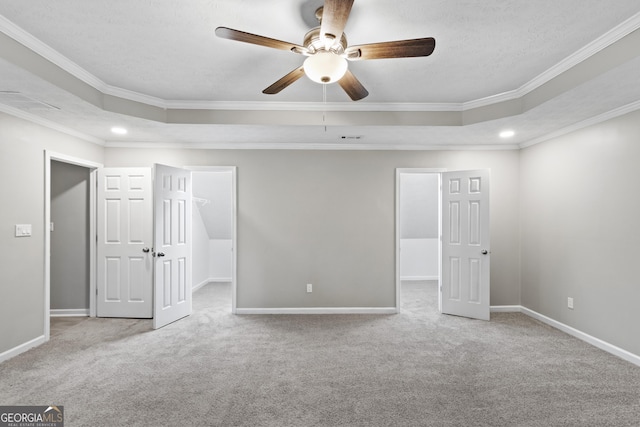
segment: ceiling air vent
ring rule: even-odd
[[[60,110],[60,108],[39,100],[30,97],[16,91],[0,91],[0,103],[11,107],[23,110]]]

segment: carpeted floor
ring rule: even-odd
[[[150,320],[71,318],[52,320],[52,339],[46,344],[0,364],[0,405],[64,405],[66,426],[501,426],[640,426],[640,368],[520,314],[493,314],[490,323],[437,314],[435,284],[403,284],[403,312],[398,315],[230,315],[230,285],[209,284],[194,294],[194,315],[154,332]]]

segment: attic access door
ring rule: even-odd
[[[489,206],[489,170],[442,172],[442,208],[441,291],[440,296],[442,313],[486,320],[490,319],[490,307],[489,303],[490,287],[490,239]]]

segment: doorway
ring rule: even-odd
[[[436,293],[440,276],[440,175],[441,169],[398,169],[396,178],[397,194],[397,222],[396,227],[398,299],[398,310],[400,309],[401,293],[401,288],[412,289],[414,293],[418,291],[425,291],[431,294]]]
[[[49,231],[44,233],[45,260],[44,285],[45,290],[44,307],[44,330],[45,342],[50,339],[50,321],[52,305],[52,234],[56,230],[54,221],[52,230],[52,173],[60,177],[59,169],[64,169],[68,166],[75,166],[79,168],[74,170],[70,175],[88,175],[88,183],[85,206],[84,201],[75,201],[83,205],[83,210],[87,214],[86,225],[81,226],[87,229],[86,237],[95,235],[96,228],[95,194],[97,169],[103,166],[97,163],[55,152],[45,151],[45,201],[44,230]],[[86,253],[81,269],[75,273],[76,278],[85,274],[82,270],[86,269],[88,284],[88,314],[83,306],[79,312],[74,308],[75,315],[88,316],[95,316],[95,246],[87,240]],[[57,286],[54,293],[64,295],[68,290],[61,291]],[[58,295],[54,295],[54,311],[56,308]],[[85,302],[87,297],[83,289],[81,297]],[[56,193],[58,189],[54,187],[54,198]],[[77,241],[83,241],[81,235]],[[76,192],[82,192],[81,188],[76,190]],[[66,184],[61,187],[69,186]]]
[[[236,265],[237,261],[236,238],[236,167],[188,167],[192,170],[193,192],[193,291],[209,283],[231,283],[231,290],[232,313],[236,313]]]
[[[448,171],[428,169],[396,169],[396,312],[401,311],[401,279],[414,277],[425,278],[430,276],[409,276],[410,273],[428,274],[427,263],[434,258],[425,243],[424,247],[412,241],[408,246],[405,237],[416,237],[408,234],[409,224],[403,223],[411,212],[406,207],[413,205],[413,211],[424,220],[435,215],[429,209],[437,205],[438,229],[436,242],[438,258],[437,269],[437,280],[438,310],[442,313],[484,320],[490,319],[490,169]],[[432,195],[434,190],[429,191],[429,178],[414,175],[437,175],[437,204]],[[426,239],[434,234],[427,227],[418,236]],[[413,271],[408,269],[413,261],[417,261]],[[417,189],[418,196],[412,194],[412,189]],[[433,220],[427,224],[433,225]]]
[[[90,233],[89,227],[90,215],[90,169],[85,167],[58,161],[51,161],[51,219],[49,232],[51,240],[50,273],[51,290],[50,297],[50,316],[55,317],[89,316],[90,302],[90,261],[89,257]]]

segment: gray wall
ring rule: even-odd
[[[193,190],[193,196],[209,200],[209,204],[197,206],[200,211],[210,239],[232,239],[232,173],[227,171],[223,172],[211,171],[193,171],[192,176],[193,182],[192,186]]]
[[[53,161],[51,169],[51,220],[54,224],[54,230],[51,234],[50,301],[50,309],[89,309],[89,196],[90,172],[88,168],[78,166],[65,163]]]
[[[194,223],[194,245],[198,246],[197,252],[195,246],[193,253],[193,285],[199,285],[208,280],[218,280],[222,278],[228,279],[231,275],[230,249],[233,231],[232,222],[232,171],[193,171],[192,176],[192,186],[193,196],[199,198],[208,200],[206,204],[200,203],[194,203],[194,219],[198,220],[200,224]],[[196,233],[196,224],[203,230]]]
[[[407,239],[411,238],[415,239],[438,238],[438,201],[439,197],[438,190],[438,175],[426,173],[404,173],[400,175],[400,189],[402,196],[400,200],[400,239]]]
[[[213,166],[238,166],[238,308],[331,307],[390,307],[395,305],[395,169],[401,167],[465,169],[488,168],[492,171],[491,209],[492,255],[491,304],[518,304],[520,300],[518,241],[518,171],[519,155],[517,151],[441,151],[415,152],[389,151],[181,150],[161,149],[157,150],[109,148],[104,150],[106,166],[150,166],[155,162],[174,165]],[[305,293],[305,283],[314,283],[314,293]]]
[[[103,159],[103,148],[13,117],[0,113],[0,199],[2,203],[0,216],[0,354],[44,335],[44,284],[44,153],[45,149],[101,163]],[[33,224],[33,237],[14,238],[14,224]]]
[[[488,168],[492,171],[491,208],[492,256],[491,301],[493,305],[522,304],[526,307],[639,355],[640,345],[634,327],[640,323],[639,249],[637,243],[640,202],[637,193],[637,170],[640,159],[640,111],[519,151],[447,151],[405,152],[177,150],[106,149],[0,113],[0,247],[0,354],[44,335],[44,149],[114,166],[150,166],[154,162],[177,165],[238,165],[239,243],[239,307],[334,306],[393,306],[395,167],[466,169]],[[14,224],[33,224],[33,237],[14,238]],[[312,295],[304,292],[305,282],[317,284]],[[575,299],[575,310],[565,308],[568,295]]]
[[[199,208],[199,204],[194,203],[192,209],[192,283],[192,287],[200,285],[209,279],[209,261],[210,257],[209,236]]]
[[[640,247],[637,242],[640,235],[640,201],[638,183],[638,170],[640,163],[640,111],[522,150],[521,155],[522,305],[640,356],[640,342],[638,330],[640,323]],[[574,297],[574,311],[567,308],[567,297]]]

